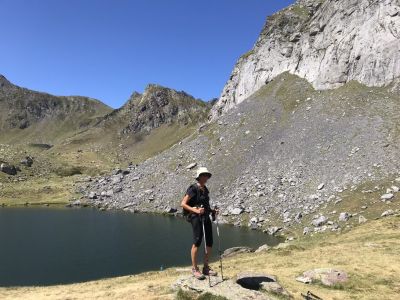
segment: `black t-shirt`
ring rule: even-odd
[[[196,183],[189,186],[189,187],[186,192],[186,193],[190,198],[187,204],[192,207],[199,207],[203,206],[204,207],[206,211],[210,212],[211,210],[209,200],[210,202],[209,193],[207,187],[204,187],[204,192]]]

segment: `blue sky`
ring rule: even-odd
[[[6,0],[0,0],[0,73],[17,85],[58,95],[78,95],[94,97],[115,108],[120,107],[129,97],[133,91],[142,92],[148,83],[156,83],[179,90],[183,90],[196,97],[208,100],[219,95],[238,57],[250,49],[256,40],[268,15],[295,2],[287,0],[202,0],[195,1],[183,0]]]

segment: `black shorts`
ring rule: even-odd
[[[206,216],[192,215],[190,219],[190,222],[192,226],[193,234],[193,244],[197,247],[198,247],[202,244],[203,234],[202,219],[204,216],[204,225],[206,237],[206,244],[208,247],[212,247],[213,243],[212,223],[209,217],[210,216]]]

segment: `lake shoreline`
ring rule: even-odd
[[[280,283],[295,299],[300,298],[300,294],[310,290],[315,294],[324,299],[376,299],[384,295],[389,299],[395,299],[398,294],[399,288],[395,277],[400,271],[400,265],[396,255],[400,249],[400,239],[399,235],[400,217],[393,216],[383,219],[371,221],[340,235],[334,234],[320,235],[312,237],[308,236],[264,252],[257,253],[241,254],[224,260],[224,275],[228,278],[235,278],[239,271],[249,271],[269,274],[277,276]],[[144,272],[139,274],[104,279],[72,284],[48,286],[0,288],[0,299],[61,299],[71,298],[76,299],[176,299],[176,291],[171,287],[180,277],[189,275],[186,269],[172,267],[161,271]],[[317,283],[306,285],[294,279],[306,270],[321,266],[326,267],[330,266],[344,270],[350,274],[349,281],[338,287],[327,287]],[[332,255],[332,250],[342,254],[337,257]]]
[[[67,202],[62,202],[58,203],[50,202],[46,203],[28,202],[24,204],[23,203],[11,204],[1,204],[0,208],[26,208],[30,207],[39,208],[54,208],[77,209],[86,209],[90,208],[96,210],[104,212],[105,211],[120,211],[132,214],[146,214],[159,216],[174,217],[180,219],[184,219],[183,215],[179,212],[171,213],[164,212],[156,210],[155,211],[149,210],[145,210],[137,209],[133,210],[118,208],[111,208],[99,207],[89,202],[84,203],[79,205],[74,205],[69,201]],[[257,231],[269,235],[268,233],[263,231],[262,228],[251,228],[248,226],[238,226],[230,222],[221,222],[218,224],[229,226],[247,229],[253,231]],[[280,231],[278,235],[273,235],[279,238],[285,238],[288,236]]]
[[[191,227],[184,219],[173,215],[152,213],[132,213],[128,211],[112,210],[102,212],[93,207],[81,208],[67,208],[63,206],[42,207],[37,205],[28,207],[22,206],[0,208],[0,235],[9,242],[0,248],[0,286],[25,286],[65,284],[115,277],[163,269],[175,266],[186,266],[190,261],[189,249],[192,243]],[[223,224],[220,227],[222,250],[234,247],[247,247],[255,249],[265,244],[272,246],[280,244],[282,240],[260,232]],[[215,243],[217,243],[216,227],[213,226]],[[18,267],[15,269],[13,262],[18,258]],[[213,260],[217,259],[218,253],[214,251]],[[161,245],[164,251],[157,251]],[[177,237],[181,242],[176,243]]]

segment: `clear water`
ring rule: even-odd
[[[113,277],[182,265],[190,265],[189,249],[191,245],[191,225],[182,219],[148,214],[133,214],[120,211],[101,212],[93,209],[16,208],[0,208],[0,286],[48,285],[66,283],[80,282],[108,277]],[[235,246],[247,246],[256,247],[262,244],[276,245],[278,240],[260,232],[226,226],[221,226],[222,245],[223,249]],[[214,225],[214,238],[216,243],[217,239]],[[215,248],[214,260],[218,258]]]

